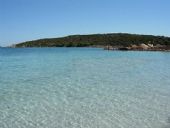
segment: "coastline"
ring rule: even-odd
[[[132,45],[134,44],[131,45],[126,47],[124,46],[116,46],[106,45],[108,46],[98,45],[85,46],[79,47],[71,47],[73,46],[69,47],[64,46],[62,47],[42,47],[40,46],[28,47],[22,46],[24,47],[17,47],[14,45],[7,47],[0,47],[3,48],[102,48],[103,50],[116,51],[159,51],[166,52],[170,52],[170,46],[162,45],[158,44],[154,46],[153,44],[146,44]]]
[[[131,45],[126,47],[122,46],[109,46],[109,45],[104,47],[104,50],[113,50],[128,51],[161,51],[170,52],[170,46],[157,44],[157,45],[150,44],[146,44],[142,43],[143,44],[135,45],[131,44]]]

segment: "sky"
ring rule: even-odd
[[[160,35],[166,36],[170,36],[170,0],[0,0],[0,46],[8,46],[12,44],[19,43],[25,41],[38,39],[43,38],[47,38],[60,37],[69,35],[80,34],[108,33],[127,33]]]

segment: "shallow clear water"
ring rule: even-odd
[[[135,52],[105,51],[101,49],[89,48],[29,48],[17,49],[1,48],[0,51],[0,128],[170,128],[170,52]]]

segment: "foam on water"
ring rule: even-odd
[[[101,49],[83,48],[31,48],[15,49],[1,48],[0,51],[0,128],[83,128],[170,128],[170,53],[166,52],[121,52],[105,51]]]

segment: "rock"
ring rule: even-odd
[[[113,50],[115,49],[111,46],[107,46],[103,49],[106,50]]]
[[[144,44],[140,44],[140,48],[144,50],[146,50],[150,47],[148,45]]]
[[[139,46],[135,45],[131,45],[129,48],[129,49],[134,50],[138,49]]]
[[[153,44],[148,44],[149,47],[152,48],[154,47]]]
[[[127,47],[122,47],[118,48],[118,50],[122,50],[125,51],[130,49]]]
[[[131,48],[137,48],[139,46],[135,45],[131,45]]]
[[[164,46],[159,44],[158,44],[154,47],[158,48],[162,48]]]

